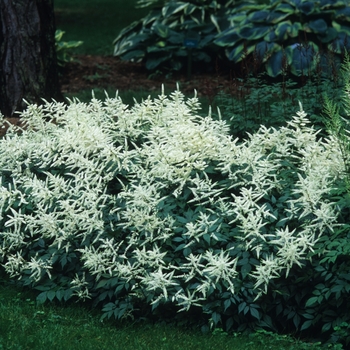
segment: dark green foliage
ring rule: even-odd
[[[321,1],[317,2],[306,0],[272,0],[269,5],[253,6],[242,6],[243,13],[238,13],[234,10],[229,18],[231,22],[230,27],[220,33],[214,43],[225,48],[227,57],[234,62],[239,62],[253,55],[264,64],[268,75],[275,77],[288,71],[297,76],[306,75],[318,68],[328,75],[332,72],[328,57],[331,53],[333,63],[338,68],[345,50],[350,47],[348,36],[350,32],[350,14],[348,1]]]
[[[161,7],[153,9],[147,16],[140,20],[133,23],[122,31],[114,42],[115,46],[114,55],[126,60],[141,61],[145,62],[146,68],[150,70],[161,68],[166,68],[172,70],[179,70],[186,64],[190,49],[193,62],[201,62],[205,64],[211,62],[213,57],[216,57],[219,48],[213,42],[219,32],[229,26],[227,15],[228,10],[235,6],[233,0],[227,1],[220,0],[208,1],[201,1],[193,0],[188,2],[176,1],[168,1]]]

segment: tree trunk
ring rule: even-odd
[[[0,0],[0,111],[7,117],[12,117],[15,111],[22,110],[26,107],[23,99],[31,103],[42,103],[42,98],[49,100],[53,99],[62,100],[59,86],[54,33],[55,35],[55,26],[53,0]]]

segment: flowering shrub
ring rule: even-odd
[[[68,105],[54,102],[41,106],[31,105],[20,115],[26,126],[22,129],[12,126],[0,143],[0,167],[1,171],[0,208],[1,217],[0,250],[2,265],[7,273],[40,291],[38,301],[52,300],[91,299],[103,308],[104,316],[121,318],[148,311],[155,314],[165,306],[181,313],[201,307],[214,326],[224,322],[227,328],[236,327],[242,316],[264,326],[274,327],[271,320],[258,303],[273,292],[279,281],[285,281],[302,267],[309,268],[315,244],[322,237],[333,233],[333,225],[337,223],[337,208],[331,192],[334,181],[342,181],[344,169],[342,154],[334,138],[320,139],[301,108],[287,126],[276,129],[263,127],[245,140],[233,139],[225,122],[195,114],[200,107],[196,97],[186,100],[179,90],[167,96],[162,93],[156,100],[148,99],[129,109],[118,96],[101,101],[93,99],[88,105],[75,100]]]

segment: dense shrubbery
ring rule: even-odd
[[[333,332],[334,339],[350,322],[347,307],[350,285],[348,227],[343,225],[348,209],[346,186],[346,159],[336,135],[323,140],[310,125],[302,107],[286,126],[275,129],[263,127],[245,139],[233,139],[225,121],[196,115],[200,107],[196,98],[185,100],[181,92],[176,91],[168,97],[162,94],[155,100],[148,99],[130,109],[118,98],[108,98],[103,102],[94,99],[88,104],[72,101],[68,106],[60,103],[47,103],[43,106],[30,105],[21,116],[26,123],[25,129],[11,127],[0,143],[0,165],[1,173],[0,206],[1,214],[0,251],[3,267],[9,275],[40,291],[38,301],[54,300],[89,299],[102,307],[105,317],[123,318],[138,315],[165,315],[164,310],[171,314],[178,312],[179,316],[194,312],[213,326],[240,330],[259,327],[281,330],[296,331],[320,329]]]
[[[188,2],[178,1],[166,1],[164,5],[153,9],[147,16],[140,20],[133,23],[122,31],[115,40],[115,47],[114,54],[125,60],[143,61],[147,69],[152,70],[162,68],[177,70],[181,69],[187,63],[188,49],[192,50],[192,59],[196,62],[209,63],[216,55],[219,47],[212,44],[217,34],[224,28],[228,27],[227,11],[236,2],[231,0],[227,1],[218,0],[210,1],[201,1],[193,0]]]
[[[271,0],[269,5],[256,7],[250,6],[242,6],[244,13],[232,11],[231,25],[220,33],[214,43],[226,48],[227,57],[235,62],[243,60],[252,55],[261,65],[265,66],[268,74],[273,77],[289,71],[296,76],[307,75],[317,69],[322,71],[326,76],[330,76],[338,70],[345,50],[349,49],[349,29],[350,11],[348,7],[349,1],[338,0],[334,1],[284,0]]]
[[[245,65],[259,71],[266,71],[269,76],[273,77],[291,72],[294,76],[307,75],[316,70],[328,77],[332,75],[339,69],[345,50],[349,49],[350,19],[349,1],[339,0],[334,1],[284,0],[271,0],[269,4],[249,0],[229,1],[180,1],[170,0],[151,11],[147,16],[124,29],[115,40],[115,55],[127,60],[143,61],[146,67],[151,70],[164,68],[178,70],[185,65],[189,53],[185,43],[190,41],[191,49],[191,57],[194,61],[209,63],[213,66],[213,58],[227,59],[236,63],[250,61]],[[153,4],[153,0],[140,2]]]

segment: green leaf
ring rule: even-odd
[[[250,264],[246,264],[242,266],[241,270],[242,278],[244,279],[250,272],[252,268]]]
[[[317,19],[312,21],[311,20],[308,24],[308,26],[311,30],[311,31],[317,34],[324,34],[327,32],[328,28],[328,26],[325,20],[321,19]]]
[[[230,299],[226,299],[224,302],[224,312],[230,307],[232,303]]]
[[[64,291],[61,289],[60,289],[56,291],[56,298],[60,301],[61,301],[64,295]]]
[[[267,18],[267,22],[275,24],[281,21],[290,15],[290,13],[286,12],[284,12],[272,11]]]
[[[221,317],[220,313],[216,312],[213,312],[212,315],[212,319],[214,323],[214,325],[218,325],[219,323],[220,321],[221,323]]]
[[[214,41],[215,44],[219,46],[225,47],[226,46],[234,46],[237,42],[241,40],[241,39],[236,30],[229,30],[231,31],[224,32],[216,39]]]
[[[322,333],[326,332],[330,330],[332,326],[332,322],[327,322],[329,323],[325,323],[322,327]]]
[[[233,317],[229,317],[226,321],[226,331],[230,331],[233,326],[234,322]]]
[[[317,64],[317,60],[315,59],[319,50],[317,45],[312,42],[307,43],[309,44],[303,45],[296,44],[291,46],[293,50],[292,57],[291,72],[296,76],[308,74],[308,72],[313,71]]]
[[[317,38],[323,43],[328,43],[333,41],[337,38],[338,34],[337,30],[335,28],[331,27],[329,28],[328,28],[327,32],[322,34],[317,35]]]
[[[47,292],[43,292],[39,294],[36,298],[36,300],[38,304],[42,304],[45,303],[46,299],[47,301]]]
[[[189,4],[190,3],[184,2],[177,1],[179,2],[171,1],[169,1],[162,9],[162,16],[166,18],[171,16],[185,9]]]
[[[336,10],[334,17],[337,19],[341,20],[339,21],[350,22],[350,7],[344,7],[344,8]]]
[[[52,291],[48,291],[47,294],[47,298],[51,301],[53,301],[54,297],[55,299],[56,293],[57,292],[50,290]]]
[[[273,53],[269,60],[267,61],[266,66],[267,70],[267,74],[272,77],[276,77],[280,74],[281,74],[283,66],[282,64],[283,62],[283,56],[284,54],[282,50],[279,51],[274,53]]]
[[[289,35],[288,35],[290,30],[291,32],[292,25],[291,21],[285,21],[278,24],[275,29],[276,40],[281,41],[283,41],[287,39]]]
[[[159,36],[164,39],[168,37],[169,33],[169,27],[163,24],[157,24],[156,23],[152,26],[152,30]]]
[[[260,320],[260,315],[259,311],[255,308],[250,307],[250,314],[255,318],[259,320]]]
[[[253,22],[260,23],[260,22],[265,23],[266,23],[268,17],[270,13],[271,12],[267,10],[263,10],[261,11],[256,11],[248,15],[248,19]]]
[[[271,27],[269,26],[249,24],[249,25],[240,28],[238,34],[241,38],[249,40],[256,40],[261,38],[265,36],[271,29]]]
[[[312,13],[314,9],[314,2],[310,1],[303,1],[305,2],[301,2],[298,6],[298,9],[303,13],[306,15],[308,15]]]
[[[300,329],[302,331],[307,329],[310,328],[313,323],[313,322],[312,320],[308,320],[306,321],[305,321]]]
[[[246,307],[247,306],[246,302],[243,302],[239,304],[238,307],[238,313],[244,312],[243,311]]]
[[[318,296],[314,296],[314,297],[309,298],[306,303],[305,306],[305,307],[309,307],[317,303],[318,299]]]
[[[183,254],[185,257],[189,256],[192,252],[191,248],[188,247],[183,250]]]
[[[239,62],[251,53],[254,52],[255,46],[254,44],[253,44],[249,46],[248,47],[246,42],[244,42],[233,49],[232,49],[228,56],[229,60],[236,62]]]
[[[154,57],[149,57],[147,60],[145,65],[148,70],[153,70],[158,67],[161,63],[166,61],[170,59],[171,58],[171,54],[167,54],[163,56],[159,55],[154,55]]]

